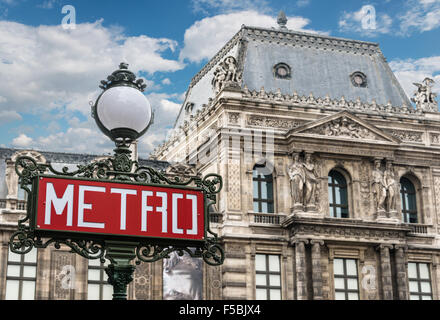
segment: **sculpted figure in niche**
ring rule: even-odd
[[[395,189],[396,181],[393,168],[392,167],[392,163],[387,161],[386,165],[386,169],[384,173],[384,184],[386,191],[386,198],[387,210],[390,211],[394,211],[396,210],[395,197]]]
[[[307,206],[314,206],[315,204],[315,195],[316,189],[318,182],[318,175],[316,171],[315,165],[312,159],[312,155],[310,154],[306,154],[305,156],[305,160],[303,165],[305,174],[305,203],[303,203]]]
[[[376,209],[379,211],[384,211],[385,209],[385,202],[387,194],[387,191],[386,186],[384,182],[384,174],[381,169],[381,161],[379,160],[375,160],[374,164],[374,168],[372,174],[373,180],[373,184],[372,182],[374,197],[375,197]]]
[[[304,204],[304,196],[305,174],[303,164],[300,159],[300,153],[293,153],[293,162],[292,166],[288,169],[288,173],[290,178],[290,182],[292,199],[292,203],[296,206]]]

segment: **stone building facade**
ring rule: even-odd
[[[173,133],[166,142],[155,150],[152,160],[142,160],[155,168],[164,169],[171,163],[194,167],[202,174],[218,173],[225,181],[214,211],[210,213],[211,229],[219,235],[223,243],[226,257],[223,266],[212,267],[203,264],[202,299],[280,299],[284,300],[327,299],[395,300],[440,298],[440,156],[440,115],[430,79],[424,80],[410,101],[390,69],[378,44],[291,31],[285,28],[285,21],[280,19],[280,28],[267,29],[243,26],[191,81]],[[35,257],[18,258],[8,253],[7,242],[26,206],[17,190],[17,178],[12,170],[16,156],[28,153],[40,161],[73,165],[94,160],[95,156],[3,149],[0,164],[0,237],[0,299],[8,298],[8,283],[18,298],[53,299],[109,298],[101,264],[94,265],[62,248],[39,249]],[[129,289],[129,299],[164,299],[164,264],[160,262],[139,265]],[[73,266],[76,276],[72,287],[62,285],[71,270],[65,266]]]
[[[285,28],[267,29],[244,26],[192,80],[175,126],[175,133],[153,153],[157,159],[196,165],[203,175],[211,171],[224,177],[225,185],[219,197],[217,211],[211,218],[224,243],[226,258],[218,273],[211,269],[205,276],[205,283],[221,283],[221,287],[211,297],[217,299],[385,299],[439,299],[440,279],[439,223],[440,215],[440,118],[431,79],[425,79],[412,99],[413,106],[390,69],[378,44],[289,31]]]

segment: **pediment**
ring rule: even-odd
[[[367,142],[379,142],[395,144],[400,142],[399,140],[368,122],[346,111],[345,111],[311,122],[291,130],[290,134],[297,136],[318,136],[332,139],[345,140],[359,140]]]

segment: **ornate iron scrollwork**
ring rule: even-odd
[[[144,242],[140,241],[136,250],[137,262],[152,262],[164,258],[168,258],[170,253],[174,251],[181,255],[186,252],[193,257],[200,257],[207,263],[211,265],[221,265],[224,260],[224,254],[217,235],[209,227],[209,208],[216,203],[216,196],[221,190],[223,185],[222,178],[216,174],[209,174],[202,178],[199,174],[179,176],[168,175],[163,171],[158,171],[150,167],[139,165],[138,161],[131,161],[127,144],[122,143],[115,149],[115,156],[84,165],[78,165],[76,170],[70,171],[67,166],[58,171],[49,163],[42,164],[27,156],[18,157],[14,168],[19,177],[20,186],[28,193],[28,204],[26,216],[18,222],[18,230],[11,237],[9,245],[12,252],[22,254],[28,253],[33,248],[44,248],[53,243],[57,249],[62,243],[70,248],[75,252],[88,259],[104,259],[106,248],[105,241],[91,241],[62,238],[54,238],[43,241],[41,238],[37,237],[27,224],[34,210],[31,189],[33,178],[43,174],[51,173],[57,176],[86,178],[102,181],[112,181],[133,182],[139,184],[167,185],[177,187],[182,186],[193,186],[203,191],[205,198],[205,209],[206,235],[208,235],[200,245],[190,248],[175,246],[164,246],[148,240]]]

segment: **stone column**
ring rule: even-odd
[[[324,241],[320,240],[311,240],[310,242],[312,245],[312,273],[313,295],[313,300],[323,300],[323,292],[322,288],[323,284],[322,278],[321,257],[321,246],[324,245]]]
[[[307,300],[308,298],[307,282],[306,257],[305,245],[309,241],[305,239],[298,239],[294,241],[295,245],[296,268],[297,300]]]
[[[397,280],[398,300],[408,300],[408,290],[407,286],[408,280],[407,281],[406,253],[407,247],[400,245],[395,245],[395,254],[396,276]]]
[[[392,277],[391,271],[390,250],[393,245],[381,244],[378,248],[380,251],[380,260],[381,272],[382,286],[383,300],[393,300],[393,296]]]

